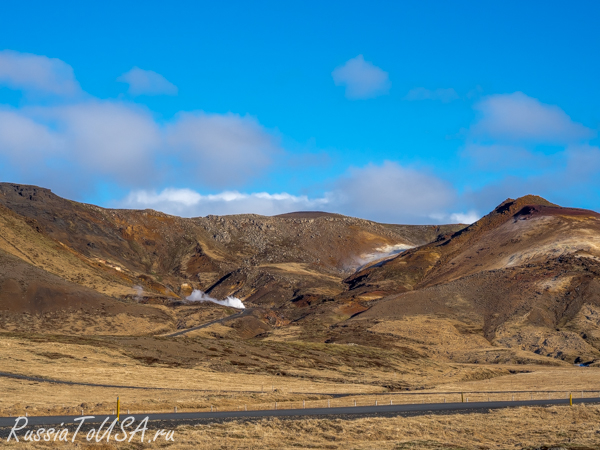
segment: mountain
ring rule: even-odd
[[[391,349],[409,357],[463,363],[600,364],[600,215],[593,211],[560,207],[534,195],[507,200],[473,225],[414,226],[385,224],[323,212],[298,212],[269,217],[254,214],[181,218],[153,211],[107,209],[63,199],[40,187],[0,183],[0,326],[3,331],[69,334],[157,336],[227,317],[233,310],[213,304],[191,304],[184,299],[196,288],[215,298],[239,297],[249,309],[218,326],[234,339],[348,344]]]
[[[142,299],[142,303],[171,305],[185,298],[196,288],[218,298],[237,296],[253,307],[295,309],[294,301],[320,302],[334,297],[345,290],[343,280],[358,267],[371,259],[429,242],[440,234],[460,229],[460,225],[432,226],[410,226],[382,224],[333,214],[312,212],[294,213],[271,217],[255,215],[213,216],[185,219],[150,210],[143,211],[106,209],[60,198],[47,189],[31,186],[2,183],[0,187],[0,253],[0,260],[7,260],[9,254],[47,273],[70,283],[72,292],[95,292],[109,298],[125,301]],[[25,275],[6,272],[0,275],[6,284],[10,280],[23,284]]]
[[[389,321],[421,316],[458,320],[473,333],[478,333],[493,345],[530,351],[536,354],[577,362],[594,361],[600,357],[600,214],[592,211],[556,206],[539,197],[526,196],[516,200],[508,199],[479,221],[457,232],[420,247],[409,250],[390,261],[364,269],[346,279],[350,289],[347,295],[359,297],[381,292],[396,292],[372,307],[360,316],[361,320],[383,318]]]

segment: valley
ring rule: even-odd
[[[563,397],[569,393],[600,390],[600,215],[592,211],[560,207],[536,196],[508,199],[473,225],[391,225],[321,212],[300,212],[271,217],[251,215],[181,218],[150,210],[111,210],[65,200],[42,188],[2,183],[0,189],[0,359],[1,415],[109,414],[114,408],[114,400],[119,394],[123,409],[138,413],[242,408],[261,409],[334,405],[455,401],[466,392],[472,401]],[[188,299],[194,290],[215,300],[240,299],[245,309]],[[590,405],[581,414],[598,414]],[[252,425],[241,423],[242,435]],[[494,411],[491,416],[514,413]]]

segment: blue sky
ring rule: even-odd
[[[328,210],[386,222],[431,223],[474,220],[506,198],[534,193],[564,205],[598,209],[600,158],[598,131],[600,123],[599,37],[596,22],[600,8],[597,2],[578,2],[575,6],[557,2],[100,2],[21,2],[4,5],[0,23],[0,180],[41,185],[71,199],[115,207],[152,208],[187,216],[249,212],[271,214],[306,209]]]

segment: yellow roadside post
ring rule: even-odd
[[[464,402],[464,393],[461,393],[461,402]]]
[[[120,399],[118,395],[117,400],[117,421],[120,421]]]
[[[571,392],[569,397],[570,405],[571,406],[573,406],[572,395],[572,394]]]

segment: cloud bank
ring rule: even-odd
[[[101,180],[113,182],[125,187],[143,187],[162,182],[166,179],[196,178],[196,184],[209,187],[240,186],[251,178],[261,176],[271,164],[273,157],[282,151],[277,136],[265,128],[253,117],[233,114],[182,113],[170,121],[159,123],[146,108],[129,102],[93,99],[65,105],[12,108],[0,108],[0,157],[10,164],[11,174],[30,179],[35,183],[52,186],[63,195],[73,195]]]
[[[259,193],[244,193],[236,191],[227,191],[209,195],[203,195],[191,189],[169,188],[159,191],[135,190],[115,206],[136,209],[153,209],[176,215],[188,217],[203,216],[211,214],[220,215],[251,213],[270,216],[294,211],[319,210],[366,218],[387,223],[428,223],[451,222],[472,223],[480,217],[475,210],[465,213],[452,211],[456,206],[458,195],[452,186],[434,175],[388,161],[380,165],[372,164],[362,168],[351,168],[345,175],[334,182],[333,189],[313,198],[303,195]]]
[[[422,170],[402,166],[394,162],[387,161],[380,165],[370,164],[362,168],[351,168],[348,173],[337,181],[336,188],[332,193],[332,197],[340,210],[346,214],[364,217],[372,217],[385,222],[393,222],[401,218],[406,222],[413,223],[418,222],[430,217],[437,212],[443,211],[452,206],[456,199],[456,192],[450,184],[437,177]]]
[[[204,195],[190,189],[166,188],[160,192],[141,190],[132,191],[125,199],[118,203],[118,206],[135,209],[153,209],[162,211],[170,214],[188,217],[211,215],[247,214],[252,213],[264,215],[275,215],[293,211],[322,209],[331,206],[327,198],[310,199],[306,196],[297,196],[286,193],[272,194],[264,192],[256,193],[241,193],[237,191],[226,191],[214,194]]]
[[[476,189],[466,189],[462,200],[478,209],[487,209],[507,197],[516,197],[529,193],[550,197],[554,202],[566,204],[582,201],[591,194],[600,191],[600,148],[586,142],[596,137],[596,131],[576,122],[558,106],[544,103],[521,92],[493,95],[485,97],[473,106],[480,115],[467,132],[466,142],[462,155],[470,166],[466,170],[489,174],[493,180]],[[547,151],[547,146],[553,146],[553,151]]]
[[[125,100],[95,98],[81,90],[70,66],[59,59],[3,50],[0,54],[0,85],[25,92],[19,107],[0,105],[0,175],[5,180],[48,186],[60,195],[81,200],[98,189],[115,189],[112,206],[155,209],[182,216],[249,213],[272,215],[301,210],[323,210],[390,223],[471,222],[506,198],[532,193],[548,196],[554,201],[572,204],[573,200],[600,193],[600,148],[592,141],[597,132],[577,122],[558,106],[548,104],[519,92],[482,97],[472,105],[477,118],[463,129],[453,172],[443,176],[417,164],[408,165],[395,161],[380,161],[347,168],[344,174],[307,182],[295,192],[268,192],[250,188],[267,175],[280,179],[297,175],[296,167],[306,154],[289,155],[282,146],[283,136],[261,124],[255,116],[230,113],[215,114],[203,111],[182,111],[164,120],[144,106]],[[359,55],[333,71],[335,84],[345,86],[348,99],[372,98],[390,92],[389,75]],[[134,68],[122,77],[130,85],[131,95],[176,93],[176,87],[155,72]],[[416,89],[410,91],[405,100],[451,101],[458,96],[453,89]],[[321,163],[307,156],[308,165],[317,166]],[[287,159],[289,168],[280,162]]]
[[[165,144],[174,155],[195,171],[201,170],[203,178],[207,184],[218,187],[229,186],[235,183],[239,185],[260,173],[270,165],[274,156],[282,151],[279,146],[278,138],[273,134],[266,131],[254,117],[231,114],[208,114],[203,112],[185,113],[178,114],[176,119],[165,126]]]

